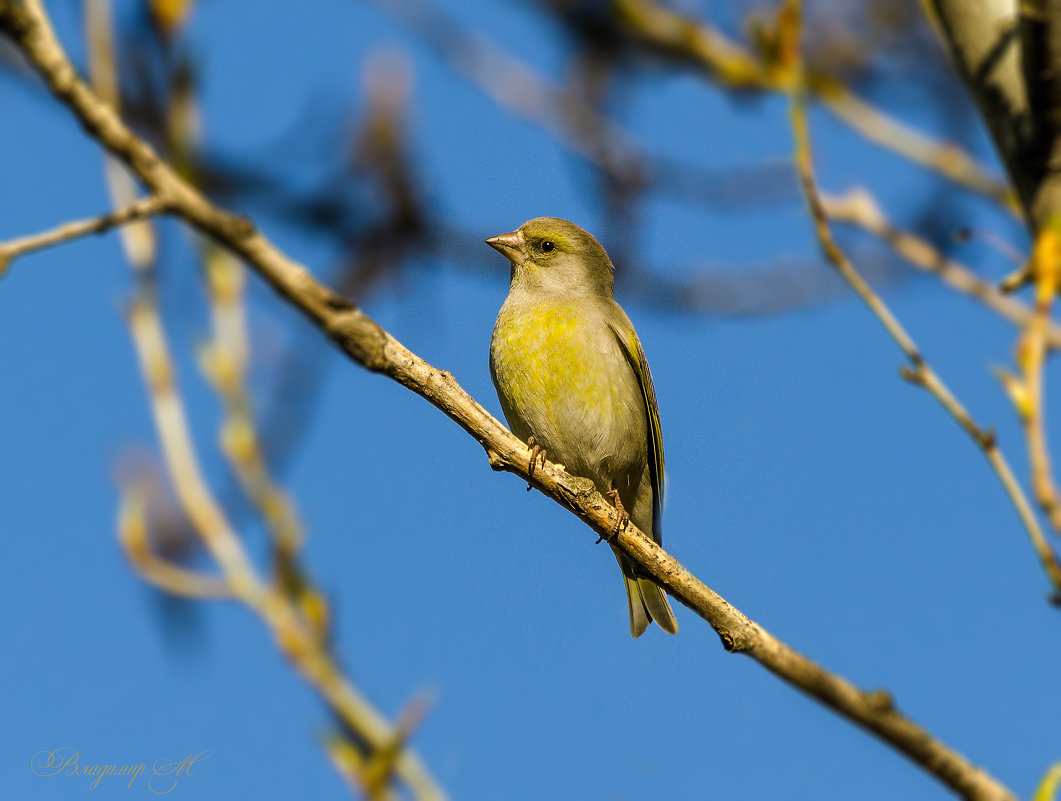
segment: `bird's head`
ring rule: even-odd
[[[590,295],[611,298],[613,293],[613,266],[605,250],[593,236],[576,224],[559,218],[542,217],[528,221],[515,231],[491,237],[484,241],[508,259],[511,265],[511,291],[522,291],[534,295],[549,294],[567,298]]]

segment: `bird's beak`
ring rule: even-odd
[[[526,259],[524,248],[524,239],[521,231],[516,231],[498,235],[486,239],[485,242],[507,258],[512,264],[521,265]]]

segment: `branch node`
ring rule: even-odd
[[[236,241],[247,239],[255,235],[257,231],[255,224],[250,218],[244,215],[232,214],[227,214],[221,226],[224,230],[227,236]]]
[[[912,384],[923,387],[925,384],[925,380],[922,366],[912,367],[904,365],[899,368],[899,374],[901,378]]]
[[[878,713],[881,713],[893,711],[895,707],[892,695],[887,691],[883,689],[877,689],[864,694],[864,699],[868,706]]]
[[[996,430],[992,427],[980,431],[977,435],[977,439],[982,449],[986,451],[991,450],[997,447],[998,441]]]
[[[356,310],[356,306],[353,302],[339,294],[329,290],[324,297],[324,303],[330,310],[341,312],[348,312]]]
[[[1005,294],[1012,294],[1020,290],[1032,282],[1033,278],[1031,271],[1027,266],[1023,266],[1017,270],[1012,272],[1003,278],[998,287],[999,291]]]
[[[716,632],[720,638],[721,644],[726,651],[732,653],[739,652],[736,640],[730,632],[726,629],[716,629]]]

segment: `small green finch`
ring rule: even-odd
[[[599,491],[612,498],[621,514],[660,543],[664,471],[663,449],[657,402],[648,365],[633,325],[613,297],[613,266],[602,245],[590,234],[570,221],[546,217],[528,221],[516,231],[485,240],[511,263],[510,291],[495,323],[490,350],[490,372],[511,431],[532,446],[531,472],[537,455],[548,456],[575,475],[592,479]],[[653,620],[669,633],[677,633],[677,623],[663,591],[648,578],[637,575],[631,562],[613,547],[625,580],[631,633],[638,638]]]

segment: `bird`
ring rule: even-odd
[[[647,360],[632,322],[614,298],[614,266],[598,239],[573,222],[551,216],[529,220],[516,230],[484,240],[510,262],[510,288],[495,323],[490,346],[490,372],[505,417],[512,432],[531,447],[530,474],[537,459],[547,456],[574,475],[591,479],[598,490],[613,500],[623,526],[629,520],[660,544],[664,475],[663,447],[657,400]],[[667,633],[677,634],[677,621],[662,589],[641,573],[621,551],[612,546],[625,581],[631,635],[640,638],[653,620]]]

